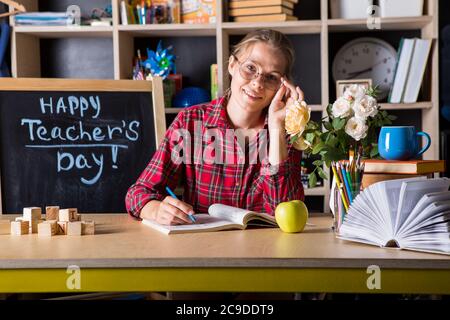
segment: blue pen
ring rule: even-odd
[[[176,199],[178,199],[176,195],[173,192],[168,186],[166,186],[166,190],[169,194],[171,196]],[[191,220],[191,221],[195,223],[196,221],[195,217],[192,215],[188,215],[188,216]]]

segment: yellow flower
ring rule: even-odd
[[[309,123],[311,110],[304,101],[296,101],[292,104],[287,105],[286,110],[285,126],[286,132],[290,135],[301,135],[305,129],[308,122]]]
[[[302,151],[307,149],[312,145],[302,137],[300,137],[293,143],[293,147],[298,150]]]

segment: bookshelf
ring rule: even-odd
[[[50,63],[41,56],[42,48],[41,39],[71,39],[102,38],[110,39],[112,46],[104,50],[112,50],[111,79],[130,79],[132,70],[131,63],[135,54],[136,46],[140,39],[179,38],[188,42],[194,40],[210,43],[207,49],[218,65],[220,94],[224,92],[228,86],[227,63],[231,46],[249,31],[259,28],[271,28],[287,34],[293,41],[298,54],[295,70],[307,70],[307,74],[300,77],[299,85],[305,88],[306,97],[317,116],[325,116],[325,107],[335,99],[334,83],[331,78],[331,67],[333,56],[337,53],[332,42],[339,37],[345,37],[349,40],[363,35],[384,37],[393,34],[396,49],[404,31],[407,37],[411,31],[413,36],[433,39],[434,41],[422,88],[422,97],[419,102],[411,104],[397,104],[381,103],[382,108],[399,114],[398,124],[411,125],[407,122],[409,114],[416,114],[419,118],[413,123],[419,125],[420,129],[429,133],[432,139],[432,144],[423,159],[439,159],[439,124],[438,23],[438,0],[424,0],[424,16],[401,18],[381,18],[381,33],[368,29],[364,19],[329,19],[329,0],[300,0],[295,11],[300,21],[248,23],[236,23],[226,21],[227,1],[217,0],[217,22],[213,24],[196,25],[180,24],[152,25],[120,25],[119,0],[111,0],[113,15],[113,25],[109,27],[34,27],[14,26],[14,19],[10,19],[12,30],[11,55],[12,71],[14,77],[42,77],[41,63]],[[324,181],[324,186],[305,190],[307,196],[323,196],[324,211],[328,211],[330,181]],[[29,11],[37,11],[40,4],[38,0],[21,0]],[[200,76],[209,80],[209,61],[205,61]],[[166,115],[170,122],[179,110],[175,108],[166,108]],[[194,47],[192,56],[202,52]],[[191,59],[190,55],[184,55],[184,61]],[[308,71],[308,64],[314,65]],[[195,73],[190,68],[187,72]]]

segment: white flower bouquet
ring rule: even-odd
[[[355,84],[351,86],[332,104],[327,107],[327,116],[318,123],[310,119],[311,111],[305,102],[297,102],[287,106],[285,126],[286,131],[291,137],[290,141],[296,149],[304,151],[308,155],[316,155],[319,159],[313,162],[315,168],[309,177],[309,187],[315,187],[317,180],[317,175],[326,180],[328,176],[321,167],[325,164],[329,167],[333,161],[349,159],[349,152],[358,152],[361,158],[376,158],[378,154],[378,131],[383,126],[391,124],[395,117],[380,109],[376,99],[376,88],[367,89],[363,86]]]

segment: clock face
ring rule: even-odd
[[[375,38],[358,38],[348,43],[338,51],[333,62],[333,77],[335,81],[340,80],[363,79],[372,79],[372,85],[377,86],[380,91],[378,98],[380,100],[386,98],[393,83],[397,57],[396,50],[388,43],[382,40]]]

